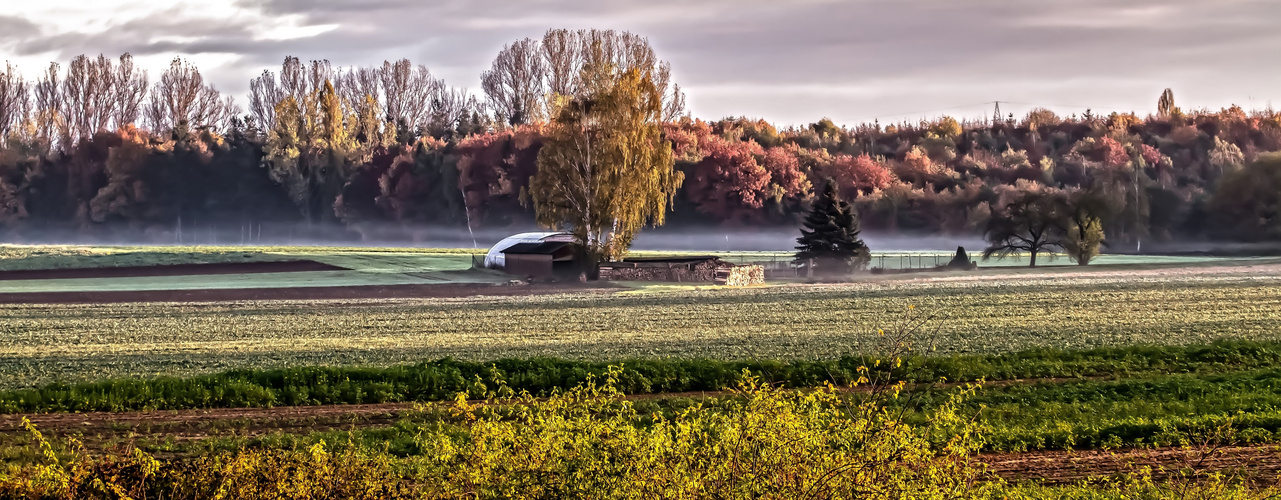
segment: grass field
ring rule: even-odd
[[[484,249],[341,247],[100,246],[46,246],[0,245],[0,271],[188,264],[265,262],[304,259],[345,268],[350,271],[329,271],[162,277],[8,280],[0,284],[0,293],[16,293],[122,291],[371,286],[378,285],[476,284],[501,283],[511,278],[503,274],[473,269],[473,263]],[[1250,260],[1206,257],[1131,256],[1102,256],[1096,267],[1134,266],[1209,265]],[[888,252],[873,253],[872,265],[889,269],[929,267],[949,261],[951,254],[944,252]],[[778,252],[711,252],[734,263],[765,263],[785,267],[791,254]],[[997,269],[1016,269],[1024,265],[1024,260],[1013,258],[983,262],[982,266]],[[1047,261],[1048,269],[1074,267],[1065,257]],[[636,252],[637,256],[658,256],[691,253],[687,252]]]
[[[913,269],[926,268],[947,264],[954,256],[954,252],[940,251],[909,251],[886,250],[872,252],[869,267],[888,269]],[[1253,260],[1248,258],[1233,257],[1152,255],[1102,255],[1090,262],[1097,266],[1136,265],[1190,265],[1232,261]],[[779,264],[791,262],[794,252],[742,251],[720,252],[712,251],[702,253],[719,256],[733,263],[766,263]],[[1018,255],[1003,259],[982,260],[982,252],[969,252],[970,258],[984,268],[1026,267],[1029,263],[1026,255]],[[1065,255],[1043,254],[1038,257],[1040,267],[1060,267],[1077,265]],[[637,256],[655,256],[686,255],[697,252],[640,251],[632,253]]]
[[[309,247],[87,247],[67,246],[35,247],[0,245],[0,270],[56,269],[187,264],[262,262],[305,259],[348,269],[348,271],[329,271],[154,277],[12,280],[0,283],[0,293],[171,290],[296,287],[436,284],[451,283],[500,283],[510,278],[492,272],[471,270],[475,251],[440,249]]]
[[[904,279],[842,284],[733,289],[666,288],[652,293],[570,295],[426,300],[302,302],[214,304],[0,305],[0,387],[28,386],[55,380],[86,380],[104,377],[204,373],[238,367],[266,367],[317,364],[389,364],[445,356],[480,360],[504,357],[552,356],[604,360],[637,357],[708,357],[722,359],[821,359],[856,352],[875,329],[890,326],[910,305],[938,315],[938,353],[1005,352],[1035,347],[1080,348],[1142,344],[1193,344],[1221,338],[1281,340],[1281,274],[1274,265],[1264,274],[1230,275],[1149,272],[1141,276],[1028,274],[1024,272],[993,276],[949,275],[936,279]]]

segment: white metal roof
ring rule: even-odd
[[[493,246],[488,252],[485,258],[484,264],[486,268],[497,269],[502,269],[505,265],[505,259],[502,251],[514,245],[522,243],[537,243],[551,241],[573,241],[573,236],[571,233],[559,232],[529,232],[513,235],[505,238]]]

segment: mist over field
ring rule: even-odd
[[[28,230],[16,235],[8,234],[0,243],[23,245],[128,245],[303,246],[405,247],[424,248],[488,248],[505,237],[524,232],[547,231],[532,225],[505,228],[487,228],[470,231],[456,227],[373,227],[357,232],[341,226],[264,224],[260,226],[186,228],[179,237],[177,230],[155,231],[140,235],[136,232],[122,231],[88,235],[72,231]],[[695,227],[679,227],[642,230],[632,248],[641,251],[695,251],[708,252],[731,251],[793,251],[800,229],[786,227],[738,228],[717,226]],[[981,250],[985,243],[975,235],[893,234],[879,231],[864,231],[862,237],[873,251],[954,251],[958,245],[972,251]]]
[[[361,227],[359,231],[339,225],[309,224],[264,224],[233,227],[187,227],[180,232],[175,227],[162,231],[111,231],[88,234],[70,230],[51,230],[31,229],[5,235],[0,243],[22,245],[110,245],[133,246],[161,245],[262,246],[326,246],[436,248],[488,248],[502,239],[518,233],[547,231],[534,225],[469,230],[459,227],[390,225]],[[754,227],[696,226],[649,228],[639,233],[632,250],[643,251],[738,252],[746,251],[793,252],[800,229],[781,226]],[[952,252],[960,245],[970,252],[981,252],[987,245],[978,234],[933,234],[921,232],[890,232],[882,230],[864,230],[860,235],[873,252]],[[1143,242],[1139,250],[1132,244],[1114,244],[1104,249],[1104,253],[1123,254],[1181,254],[1185,253],[1275,255],[1281,253],[1281,246],[1271,242],[1253,243],[1184,239],[1158,242]]]

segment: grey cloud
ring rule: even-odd
[[[39,27],[32,22],[24,18],[13,16],[0,15],[0,44],[10,43],[38,35],[40,31]]]
[[[299,16],[305,25],[334,24],[338,28],[311,37],[286,40],[258,40],[248,28],[231,21],[197,19],[177,13],[160,13],[96,35],[65,34],[42,36],[38,27],[27,27],[19,45],[26,51],[170,53],[232,53],[242,58],[213,72],[221,88],[241,92],[253,76],[291,54],[306,59],[327,58],[337,65],[371,64],[404,56],[424,64],[454,85],[477,87],[477,77],[503,44],[556,27],[626,29],[648,36],[689,92],[694,113],[707,118],[744,114],[797,123],[824,116],[851,119],[994,100],[1124,106],[1145,109],[1165,85],[1196,103],[1212,107],[1240,92],[1249,95],[1281,89],[1281,70],[1269,63],[1281,47],[1281,36],[1269,25],[1281,16],[1281,3],[1264,0],[1197,1],[1119,0],[958,1],[912,0],[797,1],[723,0],[574,1],[570,0],[441,0],[241,0],[240,5],[269,17]],[[190,37],[171,41],[150,41],[164,35]]]

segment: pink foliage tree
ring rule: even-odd
[[[688,198],[703,212],[725,221],[748,221],[759,217],[759,211],[768,197],[770,174],[756,159],[765,153],[755,141],[739,142],[730,142],[715,136],[709,136],[708,140],[700,145],[705,156],[693,168],[691,177],[686,180]]]

